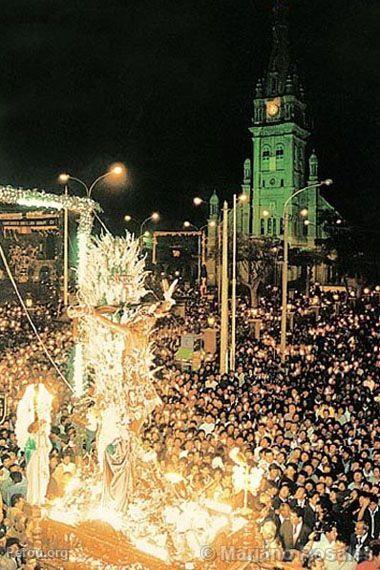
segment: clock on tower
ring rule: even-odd
[[[272,118],[273,118],[279,115],[280,109],[280,100],[281,99],[277,98],[273,100],[271,100],[266,102],[266,111],[267,117]]]

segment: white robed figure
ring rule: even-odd
[[[16,434],[19,447],[24,450],[27,464],[26,468],[27,488],[27,493],[26,500],[31,505],[41,506],[45,501],[47,488],[50,476],[49,467],[49,456],[52,446],[50,439],[51,423],[51,408],[53,398],[46,388],[42,383],[28,385],[23,396],[18,405],[17,411],[16,430]]]

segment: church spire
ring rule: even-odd
[[[288,75],[292,73],[291,64],[289,42],[288,19],[288,5],[286,0],[275,0],[273,10],[273,38],[272,49],[266,79],[265,91],[267,97],[282,96],[286,91]]]

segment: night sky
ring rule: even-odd
[[[192,197],[196,195],[209,196],[215,187],[221,196],[231,197],[241,184],[243,159],[251,154],[250,132],[254,86],[266,68],[271,44],[271,0],[32,0],[1,0],[0,115],[0,183],[46,188],[54,187],[56,174],[64,170],[90,182],[116,160],[123,161],[129,169],[129,183],[126,188],[112,191],[99,187],[96,194],[109,218],[116,222],[127,212],[140,219],[158,208],[163,216],[161,227],[173,227],[186,219],[203,223],[201,212],[193,210]],[[380,17],[380,2],[376,0],[291,0],[291,41],[315,127],[309,148],[315,147],[319,156],[321,176],[334,178],[331,200],[354,224],[371,225],[379,214],[379,192],[376,166],[379,150],[379,42],[375,45]]]

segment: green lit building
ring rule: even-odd
[[[303,87],[290,53],[287,6],[283,0],[276,0],[273,12],[273,37],[272,50],[265,76],[257,81],[253,103],[253,122],[250,130],[252,137],[252,158],[247,158],[244,163],[241,193],[247,198],[238,205],[237,221],[238,233],[246,236],[282,238],[284,225],[283,215],[284,203],[296,190],[318,182],[318,159],[310,140],[310,130]],[[333,210],[332,206],[322,197],[318,189],[310,189],[292,202],[289,231],[291,246],[311,250],[317,248],[317,240],[324,239],[323,223],[325,212]],[[216,220],[218,215],[215,205],[217,198],[214,194],[210,202],[210,220]],[[209,251],[212,256],[211,250],[216,238],[216,226],[212,223],[209,232]],[[300,212],[305,213],[307,208],[307,224]],[[211,275],[215,274],[213,264],[210,264]]]

